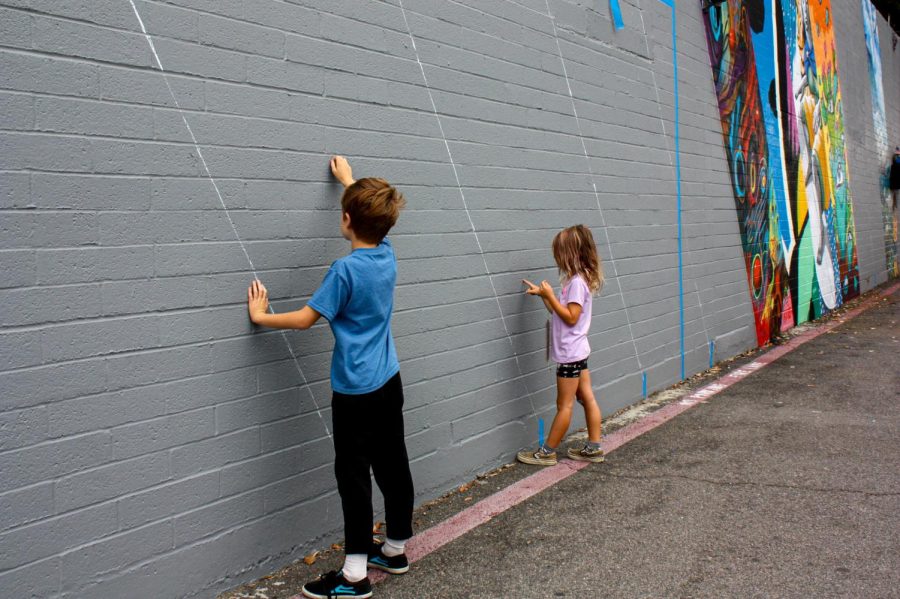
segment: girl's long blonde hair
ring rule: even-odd
[[[604,276],[602,263],[597,252],[593,237],[589,228],[579,224],[560,231],[554,238],[552,244],[553,255],[559,269],[562,279],[568,280],[577,275],[581,275],[588,285],[592,293],[597,293],[603,288]]]

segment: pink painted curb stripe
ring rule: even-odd
[[[514,506],[578,472],[591,463],[565,460],[555,466],[544,468],[533,474],[486,498],[440,523],[414,536],[407,545],[407,555],[411,563],[420,559]],[[811,340],[843,324],[869,309],[881,299],[892,295],[900,289],[900,283],[896,283],[879,294],[872,297],[833,321],[801,334],[787,342],[770,350],[755,360],[734,370],[677,401],[649,414],[636,422],[604,437],[604,452],[609,453],[710,398]],[[388,576],[384,572],[376,571],[369,574],[370,582],[377,583]]]

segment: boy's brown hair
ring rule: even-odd
[[[405,197],[384,179],[371,177],[358,179],[344,191],[341,201],[342,211],[350,215],[350,226],[357,238],[368,243],[380,243],[397,221],[400,211],[406,204]]]

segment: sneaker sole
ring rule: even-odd
[[[327,595],[321,595],[310,592],[303,588],[301,591],[303,596],[312,599],[367,599],[373,597],[373,591],[363,594],[357,594],[351,595],[343,594],[333,595],[335,594]]]
[[[540,460],[536,458],[530,457],[517,456],[517,460],[522,463],[531,465],[548,466],[554,466],[559,462],[556,460]]]
[[[386,572],[395,575],[401,575],[406,573],[410,570],[408,565],[402,568],[391,568],[387,566],[369,561],[367,563],[368,567]]]
[[[573,460],[578,461],[597,463],[601,463],[605,461],[605,456],[587,457],[579,455],[575,455],[569,454],[568,457]]]

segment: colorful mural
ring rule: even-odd
[[[883,168],[881,184],[881,194],[884,232],[886,267],[890,276],[895,277],[900,276],[900,264],[897,259],[898,221],[893,209],[891,194],[889,187],[889,175],[891,154],[888,140],[884,96],[880,47],[877,25],[876,9],[870,0],[861,0],[873,110],[873,122],[876,141],[876,153]]]
[[[841,100],[830,0],[728,0],[717,3],[702,0],[706,34],[746,264],[759,345],[768,342],[773,335],[799,323],[818,317],[859,293],[859,278],[853,215],[849,188]]]

